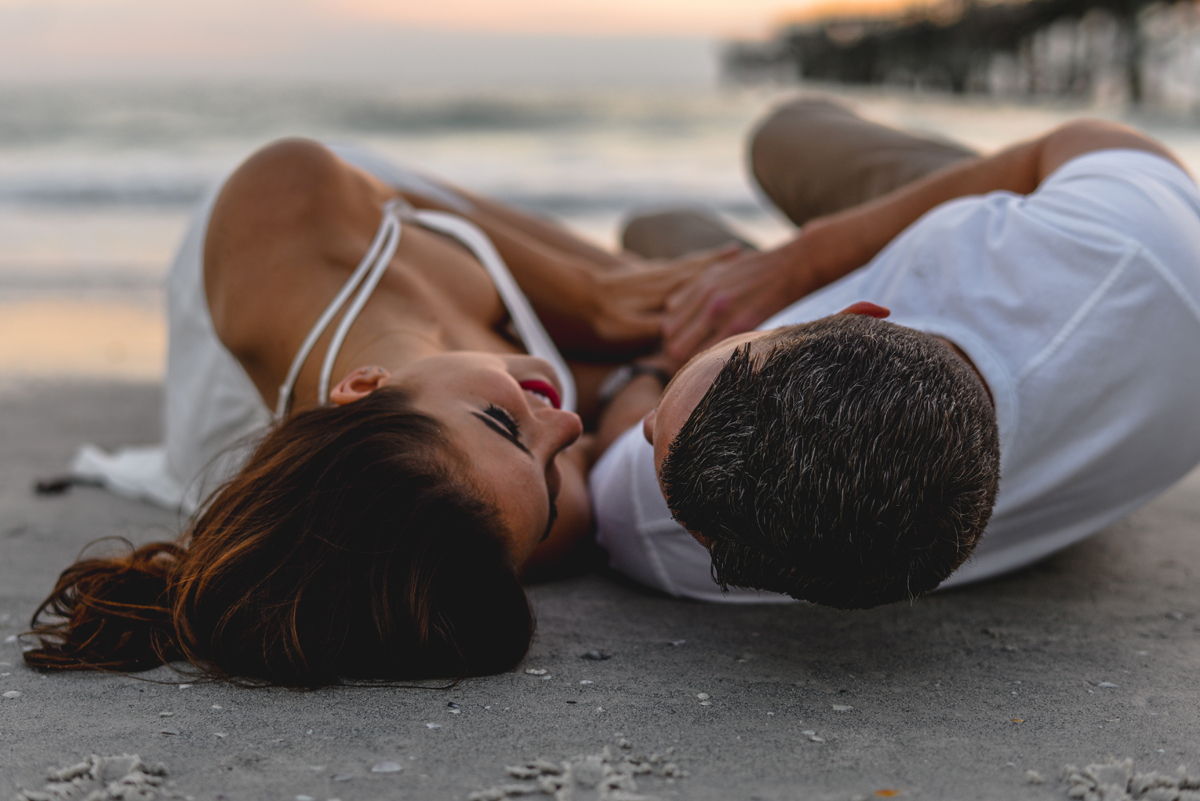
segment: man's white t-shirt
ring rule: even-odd
[[[1002,192],[958,199],[936,208],[907,229],[866,266],[790,306],[763,324],[764,329],[806,322],[837,312],[859,300],[891,308],[890,321],[951,340],[971,358],[994,397],[1001,449],[1001,488],[986,534],[970,560],[941,585],[947,587],[990,577],[1028,564],[1091,535],[1153,498],[1200,462],[1200,191],[1184,172],[1166,159],[1141,151],[1109,150],[1086,154],[1063,165],[1028,197]],[[714,601],[789,601],[786,596],[746,591],[723,593],[711,578],[709,553],[672,520],[655,477],[652,452],[638,425],[621,435],[590,475],[598,542],[609,552],[611,566],[642,583],[672,595]]]

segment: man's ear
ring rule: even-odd
[[[654,428],[657,415],[657,406],[642,418],[642,426],[643,436],[649,444],[653,445]]]
[[[853,304],[842,310],[839,314],[852,314],[868,316],[879,319],[883,319],[890,315],[890,309],[878,305],[867,301],[861,301]]]
[[[377,366],[369,366],[356,369],[345,376],[342,380],[330,393],[330,400],[333,404],[341,406],[365,397],[386,384],[390,374],[385,368]]]

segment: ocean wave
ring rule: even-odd
[[[613,95],[602,93],[532,95],[520,93],[460,94],[445,96],[411,96],[379,88],[313,87],[228,87],[178,86],[174,87],[0,87],[0,148],[48,145],[83,141],[135,146],[205,142],[233,138],[264,138],[291,133],[320,136],[391,135],[432,135],[508,131],[591,129],[615,126],[648,130],[694,127],[725,119],[729,112],[699,98],[665,101],[661,96]]]
[[[135,180],[120,182],[105,179],[64,181],[58,178],[37,179],[26,176],[19,181],[0,182],[0,204],[43,209],[165,208],[185,209],[195,205],[203,198],[212,182],[201,179],[185,179],[174,183],[154,181],[140,182]],[[749,197],[691,191],[687,188],[628,189],[615,191],[603,188],[592,191],[585,189],[575,192],[502,189],[490,192],[484,187],[482,192],[504,203],[542,215],[558,217],[618,213],[645,208],[687,206],[700,206],[735,215],[754,215],[763,209]]]
[[[187,184],[164,185],[148,184],[116,185],[99,183],[65,185],[50,183],[26,185],[7,185],[0,183],[0,203],[4,204],[45,209],[59,207],[66,209],[128,207],[189,207],[196,204],[204,195],[208,185],[205,181]]]

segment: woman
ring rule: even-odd
[[[231,175],[194,227],[171,279],[166,464],[181,486],[203,486],[201,464],[225,478],[231,461],[246,461],[205,503],[180,541],[145,545],[125,556],[82,560],[66,570],[33,621],[43,646],[25,654],[29,665],[44,670],[141,670],[183,658],[214,676],[313,688],[345,678],[397,679],[488,674],[515,666],[528,650],[534,622],[518,577],[561,558],[591,530],[585,475],[595,456],[583,423],[597,411],[597,388],[614,361],[655,345],[665,296],[723,252],[673,264],[652,265],[604,253],[547,224],[351,152],[343,154],[370,170],[358,169],[317,143],[285,140],[254,155]],[[247,457],[229,447],[239,435],[259,428],[270,407],[278,420]],[[566,366],[549,339],[575,357],[602,363]]]

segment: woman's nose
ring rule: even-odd
[[[583,432],[583,424],[581,418],[576,413],[562,410],[550,410],[545,413],[546,426],[549,431],[548,444],[551,448],[550,455],[557,453],[575,442]]]

